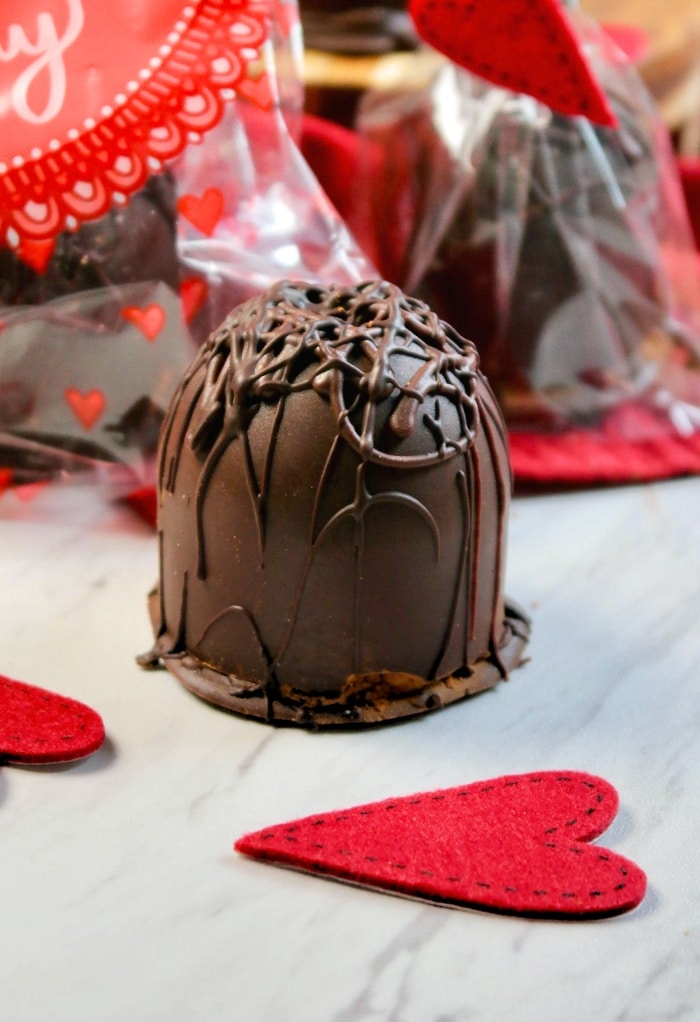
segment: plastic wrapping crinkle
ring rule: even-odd
[[[82,474],[128,488],[150,483],[159,427],[172,394],[195,349],[233,305],[282,276],[352,283],[369,275],[369,267],[295,145],[302,100],[299,66],[300,35],[296,0],[188,0],[143,0],[137,5],[104,4],[97,0],[6,0],[0,20],[0,474],[0,487]]]
[[[700,425],[700,271],[669,136],[638,74],[604,30],[577,18],[582,44],[619,124],[614,128],[598,126],[583,118],[561,116],[528,96],[509,93],[447,63],[427,89],[393,94],[369,93],[361,109],[358,129],[371,160],[373,183],[365,219],[380,271],[429,303],[441,316],[477,343],[483,366],[500,399],[511,432],[554,436],[577,429],[622,444],[664,435],[675,439],[695,436]]]

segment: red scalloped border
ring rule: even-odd
[[[142,70],[138,86],[131,82],[100,121],[87,121],[79,128],[72,129],[64,142],[32,160],[18,160],[0,174],[0,242],[15,249],[24,241],[47,241],[63,230],[75,230],[84,222],[101,216],[115,203],[122,203],[191,142],[197,141],[221,120],[226,101],[240,94],[266,108],[273,101],[273,85],[262,64],[262,48],[269,34],[269,4],[245,0],[193,0],[184,6],[178,20],[186,23],[177,40],[154,53],[155,67]]]

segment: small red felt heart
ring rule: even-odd
[[[190,323],[194,318],[201,308],[206,298],[208,289],[206,283],[203,279],[194,277],[182,280],[179,287],[179,290],[183,314],[186,323]]]
[[[102,720],[94,710],[80,702],[16,680],[0,676],[0,762],[30,763],[43,764],[68,761],[82,758],[96,751],[104,741],[105,732]]]
[[[222,193],[218,188],[209,187],[199,196],[192,194],[187,194],[180,197],[177,202],[177,210],[191,223],[206,236],[211,236],[223,211],[224,205],[224,198]]]
[[[425,41],[456,63],[491,82],[510,90],[531,95],[555,110],[568,115],[582,115],[593,121],[615,127],[617,121],[604,93],[581,51],[580,44],[559,0],[410,0],[409,10],[418,32]]]
[[[601,778],[575,771],[534,773],[501,777],[460,787],[409,796],[299,819],[244,836],[234,844],[237,851],[271,862],[399,894],[447,904],[535,916],[595,917],[619,913],[639,905],[646,890],[646,877],[636,864],[609,850],[587,843],[604,832],[617,813],[618,799],[615,789]]]
[[[71,410],[84,429],[88,431],[96,424],[103,412],[106,404],[105,396],[101,390],[94,389],[84,393],[75,388],[67,388],[64,392],[64,397]]]
[[[136,306],[130,306],[122,309],[121,314],[124,319],[134,324],[150,343],[156,338],[165,324],[165,312],[159,304],[151,304],[143,308]]]

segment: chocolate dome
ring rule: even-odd
[[[511,483],[503,419],[479,367],[475,349],[421,303],[384,281],[329,289],[285,281],[234,310],[199,352],[173,400],[162,431],[159,470],[160,583],[151,603],[158,640],[142,663],[163,662],[189,689],[220,705],[273,722],[310,726],[375,722],[429,710],[491,686],[519,663],[529,629],[521,613],[504,603],[502,591],[504,537]]]

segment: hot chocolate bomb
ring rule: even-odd
[[[503,419],[479,366],[475,349],[424,305],[385,281],[325,289],[284,281],[234,310],[199,352],[174,397],[162,430],[159,469],[160,582],[150,601],[157,642],[141,663],[153,666],[162,661],[188,689],[227,708],[272,722],[312,726],[371,723],[428,711],[491,686],[519,664],[529,631],[525,616],[502,599],[504,537],[511,480]]]

